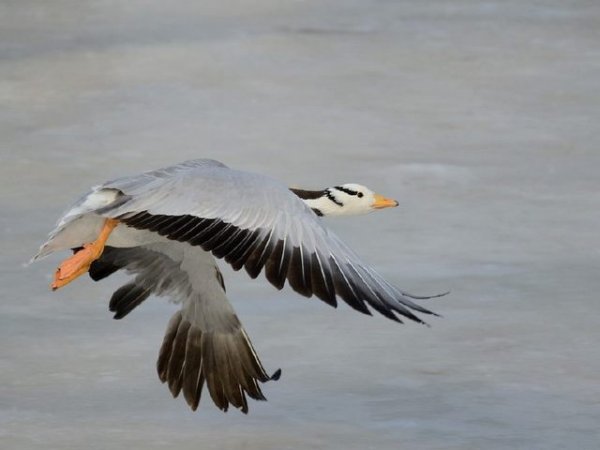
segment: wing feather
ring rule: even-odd
[[[207,164],[205,160],[195,160],[156,172],[139,176],[137,180],[124,180],[107,183],[104,188],[122,191],[127,201],[121,201],[115,208],[105,207],[102,212],[105,216],[118,218],[131,227],[153,231],[170,239],[198,246],[229,263],[236,271],[244,267],[252,278],[256,278],[263,270],[269,282],[280,289],[288,282],[295,291],[307,297],[314,295],[333,306],[337,305],[337,296],[359,311],[370,314],[367,304],[388,318],[398,320],[396,313],[419,323],[425,323],[410,310],[426,314],[435,314],[412,301],[414,297],[394,287],[364,262],[324,225],[309,207],[281,183],[264,176],[233,170],[221,165]]]

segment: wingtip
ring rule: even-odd
[[[450,294],[451,291],[447,291],[439,294],[436,294],[428,296],[418,296],[402,291],[402,295],[413,299],[420,300],[426,300],[443,297],[449,294]]]

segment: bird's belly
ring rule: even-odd
[[[167,239],[155,233],[145,230],[139,230],[120,223],[113,231],[110,235],[106,243],[107,246],[123,248],[124,247],[133,247],[152,244],[166,241]]]

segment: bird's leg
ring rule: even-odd
[[[117,219],[106,219],[97,239],[93,242],[84,244],[82,248],[69,258],[62,262],[55,272],[53,283],[51,285],[52,291],[64,286],[88,271],[92,262],[98,259],[102,254],[107,240],[110,234],[119,223]]]

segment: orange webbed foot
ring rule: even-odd
[[[72,256],[61,263],[57,269],[54,276],[54,280],[51,286],[52,290],[55,290],[67,284],[88,271],[92,262],[97,259],[100,255],[97,250],[97,246],[93,244],[85,244],[83,249],[80,250]]]
[[[53,291],[68,284],[72,281],[88,271],[92,263],[102,255],[106,241],[114,228],[118,225],[118,221],[114,219],[107,219],[96,241],[86,244],[82,248],[69,258],[62,262],[55,272],[53,281],[51,285]]]

